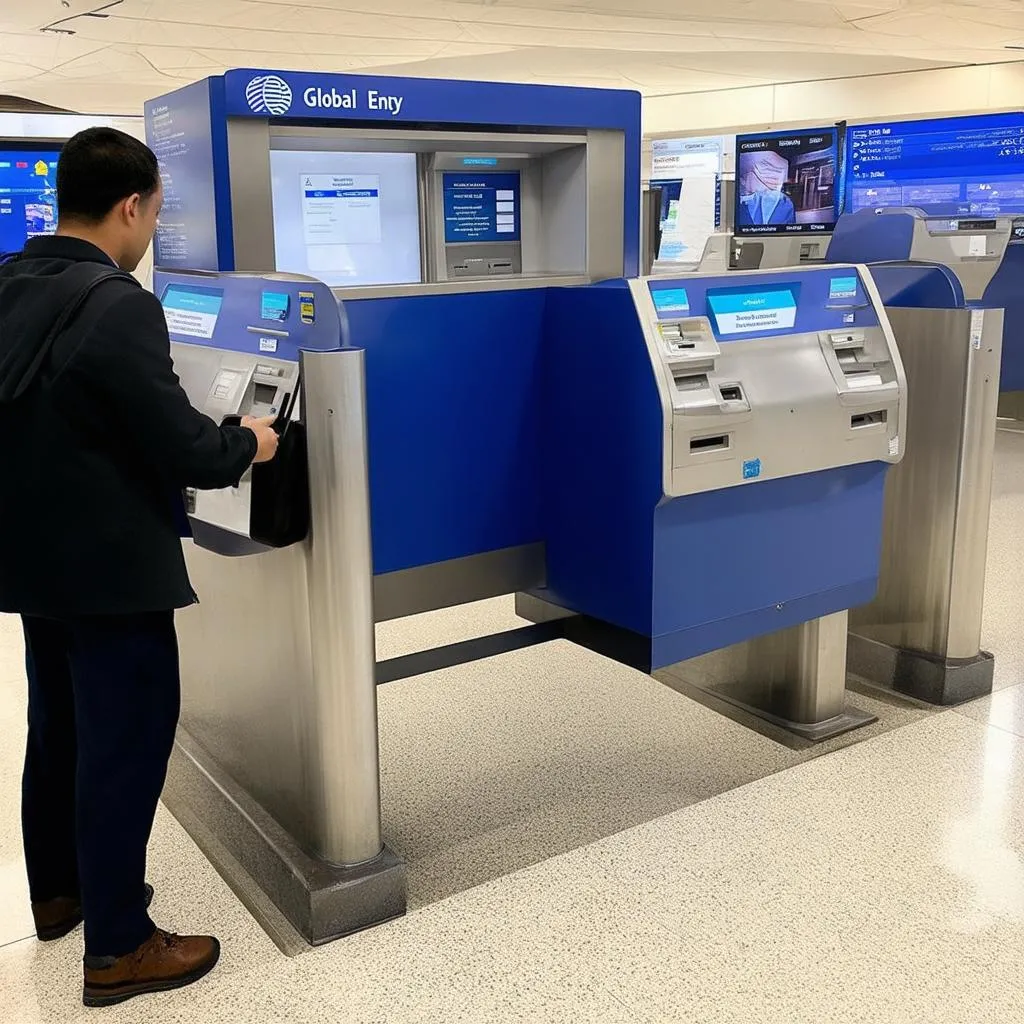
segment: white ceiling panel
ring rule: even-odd
[[[396,74],[532,81],[636,88],[651,96],[1019,59],[1007,46],[1024,41],[1024,4],[1019,0],[772,0],[434,0],[0,0],[0,91],[88,112],[138,112],[147,98],[237,65],[325,71],[382,71]]]

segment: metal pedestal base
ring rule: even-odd
[[[655,678],[685,692],[690,688],[717,702],[736,708],[802,739],[819,743],[876,721],[875,717],[848,705],[845,700],[847,612],[840,612],[695,658],[655,673]]]
[[[992,692],[994,679],[994,656],[983,650],[973,659],[943,659],[922,653],[905,650],[851,632],[848,644],[848,670],[875,685],[936,705],[951,706],[985,696]]]
[[[309,855],[268,813],[217,767],[185,731],[179,731],[162,800],[189,831],[189,820],[198,819],[303,937],[316,946],[403,915],[406,909],[406,869],[403,861],[385,847],[382,854],[367,864],[345,869]],[[197,843],[203,847],[203,835],[194,834]]]

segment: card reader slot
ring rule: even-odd
[[[690,439],[690,450],[692,454],[700,454],[717,451],[724,451],[730,448],[730,434],[720,434],[718,435],[708,436]]]
[[[887,422],[887,410],[877,410],[875,411],[855,414],[851,416],[851,429],[855,430],[875,426],[885,425]]]
[[[676,388],[681,391],[695,391],[707,389],[709,387],[709,383],[707,375],[703,373],[697,374],[675,374],[673,378]]]
[[[721,385],[719,389],[722,400],[726,402],[742,402],[744,397],[742,390],[739,384],[729,384],[727,385]]]

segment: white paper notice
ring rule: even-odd
[[[984,310],[974,310],[971,312],[970,325],[970,337],[971,345],[976,349],[980,349],[984,330]]]
[[[380,195],[380,176],[371,174],[341,175],[311,174],[302,176],[303,202],[303,217],[306,246],[327,245],[378,244],[381,240]]]
[[[663,229],[661,250],[659,258],[667,261],[698,264],[702,256],[708,239],[717,229],[715,224],[717,180],[714,176],[693,176],[683,180],[680,198],[674,212]]]
[[[987,240],[985,235],[974,235],[970,236],[969,243],[968,255],[972,257],[983,257],[987,255]]]

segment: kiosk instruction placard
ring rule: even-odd
[[[519,172],[497,172],[493,173],[447,173],[443,175],[445,226],[445,240],[447,244],[486,242],[519,242],[521,235],[521,214],[520,207],[521,185]]]

